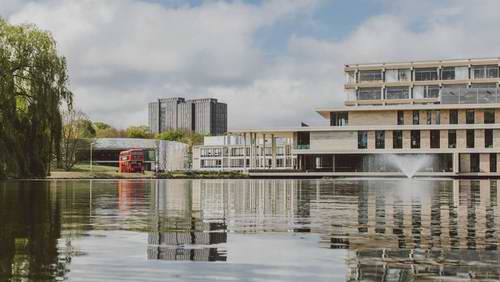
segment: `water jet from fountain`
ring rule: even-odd
[[[404,174],[409,178],[413,178],[417,172],[426,166],[432,164],[432,157],[428,155],[388,155],[387,158],[388,161],[395,166]]]

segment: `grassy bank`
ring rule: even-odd
[[[117,179],[140,178],[155,178],[154,173],[147,171],[144,174],[140,173],[119,173],[117,167],[106,166],[100,165],[93,165],[91,169],[89,164],[77,164],[69,171],[59,170],[57,169],[52,171],[50,176],[47,178],[52,179]]]
[[[238,172],[217,172],[195,171],[182,171],[166,172],[155,175],[155,173],[150,171],[145,171],[145,173],[119,173],[117,167],[97,165],[93,165],[91,170],[89,164],[77,164],[70,171],[58,170],[53,170],[48,178],[51,179],[134,179],[149,178],[172,179],[235,179],[248,178],[248,175]]]

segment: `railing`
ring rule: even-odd
[[[473,104],[492,103],[496,103],[500,102],[500,91],[496,88],[443,88],[441,94],[441,104]]]

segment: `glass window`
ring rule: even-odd
[[[481,79],[494,78],[498,78],[499,76],[499,69],[498,65],[484,65],[482,66],[473,66],[471,71],[473,80],[474,79]]]
[[[490,172],[496,172],[497,170],[497,154],[495,153],[491,153],[490,156]]]
[[[354,71],[348,71],[345,73],[346,77],[346,83],[350,84],[352,83],[356,83],[356,75]]]
[[[419,123],[419,111],[413,111],[413,123],[414,125],[418,125]]]
[[[333,126],[347,126],[348,124],[348,112],[330,112],[330,125]]]
[[[360,71],[359,74],[359,80],[360,82],[371,81],[382,81],[382,71],[380,70],[366,70],[364,71]]]
[[[399,81],[398,72],[398,70],[396,69],[387,69],[385,72],[385,81],[388,82],[395,82]]]
[[[475,111],[472,109],[468,109],[470,110],[466,110],[466,123],[469,124],[474,124],[475,116]]]
[[[485,129],[485,148],[493,148],[493,130],[491,129]]]
[[[479,172],[480,166],[480,161],[479,154],[470,154],[470,171],[473,172]]]
[[[387,87],[386,90],[386,99],[408,99],[409,97],[409,88],[407,87]]]
[[[415,69],[415,81],[421,81],[438,80],[438,73],[437,68],[424,68],[422,69]]]
[[[431,130],[430,133],[430,147],[433,148],[440,148],[440,131],[438,130]]]
[[[439,86],[435,85],[436,86],[425,86],[424,91],[424,98],[439,98],[440,89]]]
[[[495,110],[493,109],[485,109],[484,112],[484,123],[487,124],[491,124],[495,123]]]
[[[449,123],[452,124],[458,124],[458,111],[456,110],[450,110],[449,113]]]
[[[475,141],[474,131],[473,129],[469,129],[467,130],[466,131],[466,147],[469,148],[474,148],[474,141]]]
[[[357,99],[360,100],[372,100],[381,99],[381,88],[359,88],[358,91],[358,95]]]
[[[436,110],[435,113],[435,124],[440,124],[440,110]]]
[[[420,131],[418,130],[412,130],[411,133],[411,148],[420,148]]]
[[[455,67],[455,79],[458,80],[465,80],[469,79],[469,69],[467,66],[464,66],[460,67]]]
[[[446,67],[442,69],[442,80],[454,80],[455,78],[455,68],[453,67]]]
[[[375,148],[378,149],[384,149],[385,147],[385,131],[381,130],[376,130],[375,133]]]
[[[398,73],[399,77],[399,81],[409,81],[411,76],[411,70],[409,69],[399,69]]]
[[[431,124],[432,122],[432,111],[427,111],[426,116],[427,116],[426,121],[427,124]]]
[[[400,125],[404,125],[404,112],[402,111],[397,111],[397,124]]]
[[[456,148],[456,130],[448,130],[448,148]]]
[[[393,131],[393,148],[396,149],[401,149],[403,146],[403,132],[400,130],[395,130],[397,131]]]
[[[367,149],[368,133],[367,131],[358,131],[358,149]]]

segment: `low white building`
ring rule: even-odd
[[[211,170],[218,171],[225,170],[244,171],[250,168],[271,169],[293,169],[296,162],[296,156],[291,154],[292,146],[289,138],[280,138],[269,134],[269,138],[253,139],[247,139],[241,136],[205,136],[203,145],[193,146],[193,170]]]

